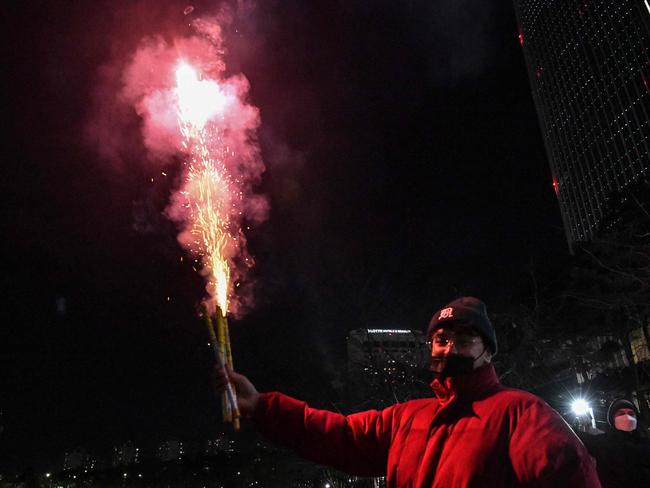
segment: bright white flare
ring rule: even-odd
[[[200,80],[195,69],[185,62],[180,61],[176,69],[176,94],[178,101],[178,107],[181,119],[187,124],[191,124],[193,128],[200,129],[212,118],[216,115],[223,112],[229,101],[227,94],[223,93],[218,83],[212,80]]]
[[[590,408],[589,404],[583,399],[577,399],[573,401],[572,405],[572,409],[575,414],[579,416],[588,414]]]

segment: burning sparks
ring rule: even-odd
[[[106,91],[115,83],[121,87],[102,108],[102,119],[94,129],[103,154],[121,165],[126,161],[121,157],[122,148],[133,146],[129,129],[131,121],[125,119],[117,131],[114,126],[125,105],[141,118],[142,141],[145,148],[148,165],[157,165],[154,182],[168,176],[166,165],[176,165],[181,158],[180,185],[174,187],[164,214],[179,227],[178,241],[191,257],[188,264],[202,274],[206,281],[205,305],[213,311],[218,305],[224,315],[241,316],[252,303],[251,287],[246,279],[247,273],[254,263],[246,250],[246,237],[243,230],[250,224],[266,220],[268,208],[266,199],[253,191],[265,169],[256,140],[256,131],[259,126],[259,110],[246,101],[250,84],[242,74],[226,76],[220,25],[213,20],[194,18],[190,25],[195,34],[185,37],[177,37],[170,41],[159,36],[144,38],[123,67],[121,60],[107,72],[120,74],[120,79],[107,82]]]
[[[223,114],[227,107],[229,100],[217,82],[212,80],[200,80],[195,69],[186,63],[181,61],[176,69],[176,84],[175,93],[177,98],[179,128],[183,138],[183,146],[188,153],[186,180],[182,193],[188,213],[189,232],[193,236],[190,249],[201,257],[208,279],[207,289],[225,316],[228,309],[231,273],[228,252],[230,240],[237,240],[237,234],[231,234],[232,223],[230,217],[233,195],[239,195],[224,160],[229,154],[228,148],[219,146],[220,137],[218,128],[210,124],[210,120]]]
[[[193,17],[189,25],[193,31],[191,35],[169,39],[158,36],[144,37],[126,63],[121,57],[108,66],[107,78],[98,93],[102,94],[97,123],[93,125],[92,135],[104,157],[120,165],[124,163],[123,148],[131,146],[131,119],[122,114],[135,112],[141,119],[141,135],[148,165],[160,165],[155,173],[167,178],[166,166],[177,163],[180,154],[183,162],[180,186],[172,192],[164,214],[179,227],[178,241],[190,254],[187,264],[205,277],[207,297],[202,297],[202,316],[208,328],[216,364],[232,365],[227,315],[240,316],[252,302],[250,288],[246,288],[246,272],[255,264],[247,252],[243,229],[266,219],[268,207],[264,197],[254,192],[254,186],[260,181],[264,166],[255,136],[259,123],[259,110],[245,101],[250,87],[247,80],[241,73],[225,77],[221,27],[214,19]],[[230,384],[222,401],[224,419],[238,426],[238,414],[235,392]],[[188,5],[183,14],[191,14],[194,8]]]

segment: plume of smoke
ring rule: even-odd
[[[176,36],[170,39],[159,36],[144,37],[128,57],[103,68],[102,97],[112,93],[111,103],[100,104],[99,117],[89,126],[89,135],[98,145],[101,155],[112,161],[122,162],[126,159],[124,146],[133,148],[137,146],[126,129],[131,127],[126,112],[135,112],[139,120],[140,143],[145,153],[145,164],[163,167],[184,158],[183,138],[179,127],[176,95],[174,91],[176,66],[181,59],[195,67],[205,76],[217,81],[229,102],[227,111],[208,121],[220,136],[211,151],[225,155],[222,160],[232,183],[228,205],[230,211],[231,235],[236,238],[229,241],[226,256],[231,263],[231,281],[237,288],[236,300],[231,301],[231,313],[240,316],[251,303],[252,296],[245,280],[247,271],[254,263],[246,248],[246,241],[242,228],[245,223],[259,223],[267,218],[268,206],[266,198],[253,192],[265,169],[255,135],[260,123],[259,110],[247,102],[249,87],[247,79],[242,74],[226,77],[221,28],[217,18],[202,17],[192,21],[192,34],[188,36]],[[183,185],[171,195],[165,214],[179,226],[178,240],[184,248],[193,251],[192,243],[196,238],[189,233],[187,203]]]

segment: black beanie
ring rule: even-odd
[[[620,398],[612,402],[608,410],[607,418],[610,426],[614,428],[614,415],[616,411],[622,408],[628,408],[634,410],[634,411],[638,419],[639,413],[637,407],[630,401],[624,398]]]
[[[493,355],[497,353],[497,341],[495,331],[488,317],[485,304],[481,301],[473,297],[460,297],[446,305],[434,314],[429,324],[427,332],[427,340],[435,330],[446,325],[461,324],[467,325],[475,329],[480,334],[487,345],[490,349]]]

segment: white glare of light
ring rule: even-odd
[[[649,0],[644,0],[644,2],[646,6],[649,13],[650,13],[650,5],[648,1]]]
[[[47,473],[45,474],[46,478],[49,478],[51,475],[51,473]]]
[[[225,106],[228,102],[228,97],[221,90],[219,86],[214,80],[200,80],[197,71],[191,66],[185,62],[181,62],[177,65],[176,72],[176,79],[177,83],[176,92],[178,99],[180,114],[184,122],[188,123],[197,128],[202,128],[208,120],[212,118],[215,114],[222,112]]]
[[[581,415],[586,415],[589,411],[590,406],[589,405],[584,399],[577,399],[573,401],[572,405],[572,409],[575,414],[580,416]]]
[[[331,487],[330,483],[326,483],[325,486],[325,488],[330,488]]]

